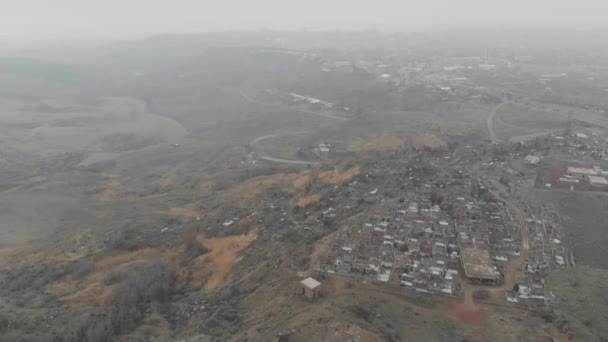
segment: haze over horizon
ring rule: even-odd
[[[514,29],[573,30],[608,29],[608,23],[602,17],[608,7],[608,2],[600,0],[564,1],[545,0],[527,1],[523,0],[503,1],[466,0],[458,1],[429,0],[425,1],[404,0],[335,0],[331,1],[311,0],[299,3],[293,1],[267,0],[256,1],[230,0],[221,2],[186,0],[178,2],[165,0],[97,1],[59,0],[51,2],[39,0],[23,0],[4,4],[0,17],[0,42],[7,44],[70,43],[94,43],[125,39],[135,39],[161,34],[191,33],[237,29],[329,29],[354,30],[369,29],[411,31],[426,31],[487,29],[491,30]]]

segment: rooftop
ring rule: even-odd
[[[529,162],[530,163],[535,164],[539,162],[540,160],[539,156],[529,155],[525,157],[525,160]]]
[[[568,166],[567,172],[571,174],[578,174],[593,175],[597,175],[597,171],[594,170],[589,168],[569,167]]]
[[[302,281],[301,280],[301,284],[308,288],[313,289],[321,285],[321,283],[311,277],[310,277],[306,279]]]
[[[589,181],[591,184],[602,185],[608,185],[608,181],[605,177],[593,176],[589,176]]]
[[[498,273],[495,269],[489,252],[488,250],[472,247],[462,249],[462,259],[465,275],[470,278],[495,279],[498,277]]]

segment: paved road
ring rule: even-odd
[[[312,161],[283,159],[261,154],[261,151],[258,151],[260,154],[259,158],[265,160],[273,162],[280,163],[296,165],[317,165],[321,162]],[[297,135],[301,134],[305,134],[307,132],[291,132],[287,133],[275,133],[262,136],[252,140],[250,144],[253,146],[258,143],[262,141],[276,137],[285,136]]]
[[[276,158],[268,156],[260,156],[260,159],[278,163],[292,164],[303,165],[317,165],[321,163],[313,161],[295,160],[290,160],[278,158]]]
[[[272,157],[273,156],[264,155],[258,151],[261,159],[273,162],[297,165],[317,165],[321,163],[316,161],[296,160],[291,160]],[[334,120],[345,121],[349,120],[349,118],[342,117],[324,113],[310,111],[296,108],[288,107],[291,110],[301,113],[318,116]],[[253,98],[247,94],[242,89],[238,89],[239,94],[245,101],[263,106],[276,107],[286,107],[282,105],[263,102]],[[277,134],[279,133],[265,135],[252,140],[250,144],[254,145],[264,140],[276,137],[303,134],[307,132],[292,132],[290,133]]]
[[[563,129],[552,129],[554,130],[550,130],[534,133],[518,136],[513,137],[509,138],[510,143],[511,142],[524,142],[536,139],[538,137],[546,136],[547,135],[560,132],[563,132]]]
[[[492,143],[493,142],[498,142],[498,139],[496,134],[494,130],[494,127],[493,122],[494,118],[499,108],[505,104],[504,102],[500,104],[499,104],[492,109],[489,114],[487,118],[486,123],[487,129],[489,133],[489,137]]]

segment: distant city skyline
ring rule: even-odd
[[[608,10],[608,0],[511,0],[507,1],[469,0],[448,1],[442,0],[413,1],[409,0],[313,0],[301,1],[279,0],[228,0],[224,1],[190,0],[170,1],[166,0],[94,1],[70,0],[21,0],[4,3],[0,15],[0,41],[8,43],[24,43],[93,42],[132,39],[167,33],[190,33],[236,29],[330,29],[357,30],[366,29],[416,31],[464,29],[576,29],[608,29],[608,23],[603,17]]]

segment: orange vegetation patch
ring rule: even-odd
[[[159,185],[163,187],[168,187],[172,185],[173,185],[174,182],[172,177],[166,176],[164,177],[162,177],[159,181]]]
[[[207,238],[200,236],[196,239],[211,251],[195,259],[192,265],[192,277],[194,286],[204,283],[204,288],[212,289],[222,284],[226,279],[236,264],[236,257],[237,253],[250,245],[257,237],[255,230],[251,230],[246,234],[235,236],[212,238]],[[211,270],[210,274],[204,270],[210,264]]]
[[[399,149],[403,147],[403,139],[397,138],[376,138],[378,139],[373,139],[362,144],[356,146],[355,151],[365,152],[370,151],[395,150]]]
[[[280,173],[272,175],[255,177],[248,179],[237,187],[236,189],[228,193],[224,196],[224,200],[236,204],[237,206],[246,207],[255,200],[255,199],[269,188],[273,186],[283,186],[283,191],[290,192],[294,191],[295,184],[302,187],[306,186],[306,182],[302,181],[299,174],[291,173]]]
[[[140,259],[154,256],[163,257],[169,257],[175,253],[168,250],[164,250],[155,248],[146,248],[144,249],[138,250],[114,256],[107,257],[96,262],[95,265],[95,269],[98,271],[105,271],[138,259]]]
[[[199,203],[195,202],[181,207],[173,207],[168,210],[159,212],[162,214],[173,216],[178,216],[190,218],[197,218],[201,216],[202,207]]]
[[[155,257],[159,257],[166,260],[176,259],[180,254],[180,249],[163,249],[148,248],[144,249],[117,255],[104,258],[94,263],[94,271],[82,279],[69,279],[64,282],[60,282],[53,284],[51,291],[65,303],[72,304],[102,304],[106,303],[112,298],[113,292],[112,287],[105,284],[104,280],[110,272],[119,271],[125,269],[129,266],[139,262],[144,262],[146,258]]]
[[[198,185],[198,189],[202,191],[210,191],[214,190],[217,186],[217,182],[210,180],[204,180],[206,181],[201,181]]]
[[[27,262],[31,262],[35,263],[42,260],[44,257],[44,253],[30,245],[21,245],[17,246],[4,247],[0,248],[0,271],[8,270]]]
[[[119,176],[115,175],[113,175],[108,182],[105,189],[102,194],[101,199],[102,201],[106,202],[111,200],[115,198],[117,195],[120,189],[121,183]]]
[[[249,205],[260,195],[272,186],[279,186],[283,192],[294,193],[296,190],[304,188],[316,181],[326,184],[337,184],[351,179],[360,173],[360,168],[356,166],[342,172],[336,171],[309,171],[301,173],[279,173],[272,175],[255,177],[248,179],[224,196],[224,201],[233,203],[238,206],[245,207]]]
[[[222,284],[227,278],[237,262],[237,253],[250,245],[258,237],[254,229],[245,234],[233,236],[213,238],[206,238],[202,235],[196,236],[196,241],[207,248],[208,252],[192,260],[187,257],[187,249],[185,243],[172,248],[148,248],[103,258],[95,262],[93,272],[81,279],[69,278],[65,281],[53,284],[51,291],[66,304],[99,304],[108,303],[113,295],[113,289],[111,285],[106,285],[104,281],[110,272],[126,270],[131,266],[144,262],[150,258],[159,258],[176,266],[176,286],[181,287],[203,288],[212,289]]]
[[[41,183],[47,181],[48,178],[44,176],[36,176],[29,178],[28,183],[31,184]]]
[[[304,188],[311,184],[315,178],[313,174],[309,173],[305,174],[299,174],[291,183],[291,184],[294,188],[299,189]]]
[[[98,272],[86,277],[82,281],[74,280],[70,280],[53,284],[50,291],[59,298],[63,302],[67,304],[105,304],[109,302],[113,295],[113,291],[112,287],[104,285],[104,280],[107,274],[106,272]]]
[[[354,177],[360,174],[360,170],[359,166],[355,166],[343,172],[331,171],[326,171],[319,173],[318,178],[322,183],[329,184],[336,184],[351,180]]]
[[[446,146],[446,143],[440,138],[433,134],[420,134],[422,135],[418,135],[413,138],[413,143],[415,147],[420,148],[426,147],[431,148],[440,148]]]
[[[35,246],[27,244],[0,247],[0,272],[11,270],[29,266],[36,264],[45,264],[62,265],[76,261],[82,258],[85,253],[83,250],[68,251],[52,248],[48,249],[40,246]],[[71,235],[69,242],[78,243],[86,233],[79,232]]]
[[[294,202],[294,206],[297,207],[303,208],[320,201],[321,197],[319,194],[313,194],[307,196],[301,197]]]

